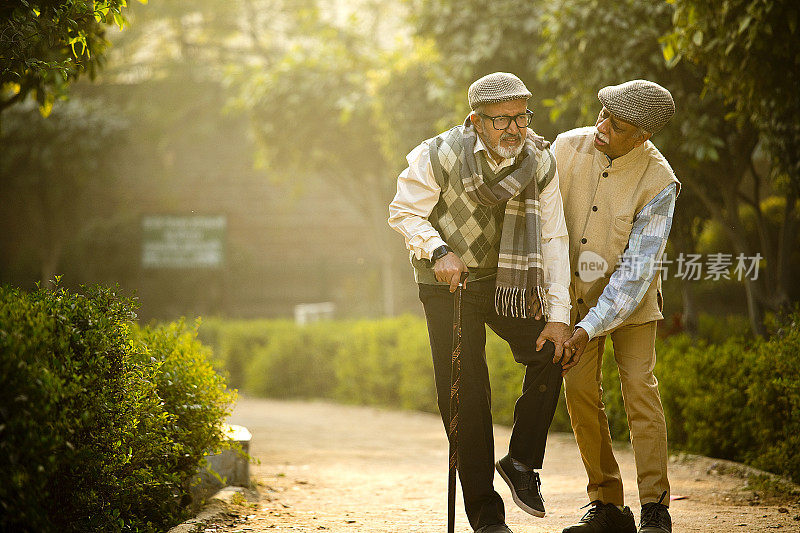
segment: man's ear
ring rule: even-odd
[[[470,116],[470,120],[477,132],[482,133],[483,133],[483,127],[482,122],[480,118],[477,114],[473,112]]]
[[[638,147],[645,143],[645,142],[651,138],[652,134],[650,133],[646,133],[646,134],[638,136],[634,143],[634,147]]]

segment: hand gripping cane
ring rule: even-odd
[[[454,533],[455,514],[456,475],[458,460],[457,444],[458,436],[459,394],[461,364],[460,360],[462,337],[462,312],[463,308],[462,293],[468,273],[463,271],[455,295],[454,303],[453,338],[453,349],[451,361],[450,397],[449,406],[449,426],[448,430],[449,448],[448,506],[448,533]]]

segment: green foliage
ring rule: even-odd
[[[15,247],[35,253],[40,269],[40,280],[47,283],[58,271],[63,251],[95,223],[107,222],[113,215],[108,184],[120,173],[112,153],[124,143],[127,123],[110,113],[101,101],[73,99],[56,105],[49,117],[43,118],[29,102],[5,111],[0,138],[0,196],[16,200],[7,204],[5,230],[16,237]]]
[[[709,344],[723,344],[734,337],[743,341],[752,339],[752,334],[749,328],[748,321],[746,317],[742,315],[728,315],[717,317],[702,313],[698,318],[698,326],[697,337]]]
[[[679,337],[658,353],[661,372],[659,376],[663,402],[671,406],[667,411],[669,420],[668,433],[672,442],[706,455],[740,460],[739,451],[752,448],[753,442],[746,428],[754,421],[743,412],[747,399],[742,392],[748,376],[752,369],[747,360],[747,353],[739,343],[733,341],[722,345],[709,345],[700,341],[690,342]],[[670,391],[670,399],[665,399],[666,391]],[[674,349],[672,343],[677,343]]]
[[[770,152],[780,172],[787,174],[795,191],[800,187],[800,101],[797,97],[797,88],[800,84],[800,50],[797,46],[800,16],[794,2],[754,0],[726,0],[720,3],[711,3],[699,0],[671,0],[675,7],[674,30],[665,38],[666,48],[674,52],[670,63],[677,63],[682,57],[707,67],[706,86],[708,91],[723,96],[734,105],[740,120],[750,119],[764,135]]]
[[[136,353],[140,365],[157,365],[157,370],[151,378],[164,411],[169,414],[169,422],[162,428],[167,442],[171,443],[172,453],[163,466],[177,476],[182,490],[187,488],[186,482],[195,474],[205,455],[211,450],[219,449],[224,441],[220,425],[230,412],[230,408],[235,400],[235,391],[229,390],[224,376],[216,372],[213,368],[210,349],[197,340],[197,325],[188,328],[182,320],[164,325],[134,328],[139,349]],[[150,456],[151,462],[157,456]]]
[[[749,376],[746,391],[748,402],[745,416],[756,422],[752,428],[755,447],[745,452],[745,459],[762,469],[787,475],[796,481],[800,480],[800,362],[797,357],[800,349],[800,313],[795,313],[782,320],[782,329],[768,341],[757,343],[753,363],[753,369]]]
[[[123,133],[127,125],[124,120],[110,113],[103,102],[94,100],[74,100],[60,103],[48,118],[40,117],[31,105],[18,106],[4,115],[3,128],[0,134],[4,149],[0,158],[0,172],[4,182],[11,181],[21,186],[36,186],[65,189],[71,192],[93,186],[97,187],[96,174],[107,172],[113,168],[113,162],[103,157],[107,151],[123,140]],[[59,179],[48,180],[47,176],[57,174]]]
[[[707,184],[701,181],[696,185],[708,196],[712,196],[716,176],[723,168],[716,162],[730,158],[737,145],[737,135],[723,119],[730,109],[723,106],[720,99],[710,96],[700,99],[703,83],[704,69],[691,64],[683,64],[671,69],[663,61],[660,38],[671,30],[672,8],[665,2],[651,3],[628,0],[612,3],[595,0],[565,0],[557,4],[550,4],[542,16],[543,36],[539,75],[556,84],[550,105],[553,121],[562,114],[572,112],[573,123],[564,125],[571,127],[593,124],[601,107],[596,95],[600,88],[643,77],[669,88],[675,100],[676,114],[655,140],[683,181],[701,179],[689,174],[702,170],[703,179],[714,178]]]
[[[43,115],[49,114],[55,98],[62,95],[70,82],[87,73],[92,77],[102,65],[105,51],[109,44],[105,36],[106,26],[114,24],[122,29],[125,23],[123,9],[127,7],[127,0],[69,0],[56,2],[44,0],[7,0],[0,7],[0,56],[2,67],[0,74],[0,112],[11,105],[20,102],[30,93],[34,93]]]
[[[659,346],[656,370],[668,423],[668,434],[672,445],[692,452],[744,462],[800,481],[800,363],[796,355],[800,346],[800,330],[797,326],[800,315],[796,312],[777,321],[782,327],[770,340],[730,338],[721,344],[711,344],[682,335],[671,337]]]
[[[0,530],[77,532],[90,531],[163,531],[181,518],[190,480],[200,467],[205,451],[218,449],[224,441],[220,426],[233,397],[207,361],[208,353],[182,323],[141,329],[133,325],[135,303],[107,288],[93,287],[80,294],[60,288],[25,293],[15,288],[0,287],[0,471],[0,500],[4,508],[0,518]]]
[[[340,343],[336,331],[323,332],[314,327],[299,332],[290,323],[284,323],[284,327],[274,330],[264,345],[251,353],[252,359],[245,365],[246,375],[243,389],[252,395],[282,397],[330,397],[334,386],[332,359],[336,352]]]
[[[390,319],[324,322],[301,326],[284,321],[228,321],[213,319],[205,320],[199,330],[199,336],[214,345],[218,360],[224,368],[229,360],[245,370],[242,391],[255,396],[321,398],[366,405],[379,405],[437,412],[432,364],[426,324],[422,319],[409,315]],[[493,389],[493,412],[496,422],[510,424],[513,420],[513,406],[521,390],[523,367],[514,362],[507,344],[490,331],[487,337],[487,357]]]
[[[517,0],[496,0],[492,2],[437,0],[405,0],[411,8],[410,22],[416,34],[424,43],[433,42],[440,58],[430,67],[436,74],[434,100],[446,111],[449,124],[440,123],[437,130],[441,131],[462,120],[468,111],[466,92],[469,85],[480,76],[497,71],[513,72],[523,80],[533,95],[527,106],[535,112],[533,129],[551,140],[574,122],[577,110],[571,110],[562,117],[547,112],[552,105],[554,96],[561,87],[540,75],[539,71],[543,58],[540,48],[545,39],[542,16],[550,4],[540,0],[521,2]]]
[[[334,361],[336,385],[335,398],[345,401],[362,404],[372,404],[377,403],[421,410],[436,411],[435,402],[431,401],[432,367],[428,353],[425,349],[428,339],[426,330],[419,327],[421,321],[409,315],[379,322],[369,321],[354,321],[345,328]]]
[[[263,348],[273,336],[279,337],[281,332],[291,327],[291,323],[287,321],[253,321],[249,323],[239,322],[224,323],[219,320],[211,320],[203,323],[200,330],[201,339],[205,338],[207,343],[215,347],[215,358],[228,373],[231,386],[238,388],[244,388],[253,354]],[[208,337],[213,331],[213,337]]]
[[[513,416],[515,403],[521,392],[524,374],[524,367],[515,362],[512,355],[508,344],[487,328],[486,358],[488,367],[491,387],[491,402],[494,422],[509,425],[513,424]],[[425,352],[430,359],[430,344],[426,341]]]

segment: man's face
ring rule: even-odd
[[[612,115],[606,107],[603,107],[596,122],[596,130],[594,141],[595,148],[612,158],[619,157],[626,154],[634,148],[644,143],[649,137],[649,135],[641,135],[638,127],[619,118]]]
[[[522,151],[527,132],[525,128],[519,128],[514,120],[511,120],[509,126],[504,130],[495,129],[490,118],[485,117],[508,116],[512,117],[525,114],[527,109],[527,99],[519,99],[489,104],[485,104],[482,110],[483,116],[472,115],[471,119],[476,131],[495,159],[499,159],[515,157]]]

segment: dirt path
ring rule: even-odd
[[[434,415],[320,403],[244,399],[240,400],[229,422],[247,426],[253,435],[250,453],[262,463],[251,468],[260,485],[261,499],[254,506],[239,508],[241,517],[234,524],[208,528],[205,533],[300,531],[327,531],[337,533],[438,533],[446,530],[447,445],[440,419]],[[795,503],[754,501],[754,492],[745,490],[746,479],[722,472],[723,465],[707,458],[673,458],[670,468],[673,497],[685,497],[671,503],[674,531],[733,532],[800,531],[800,506]],[[516,507],[504,482],[496,476],[495,487],[505,500],[508,524],[515,533],[558,532],[578,519],[582,513],[578,508],[586,503],[585,475],[572,435],[558,433],[550,435],[542,477],[548,515],[543,519],[533,518]],[[638,520],[639,509],[631,448],[622,445],[617,452],[626,485],[626,499]],[[498,425],[495,430],[497,457],[506,453],[510,429]],[[456,532],[470,532],[460,499],[457,504]]]

